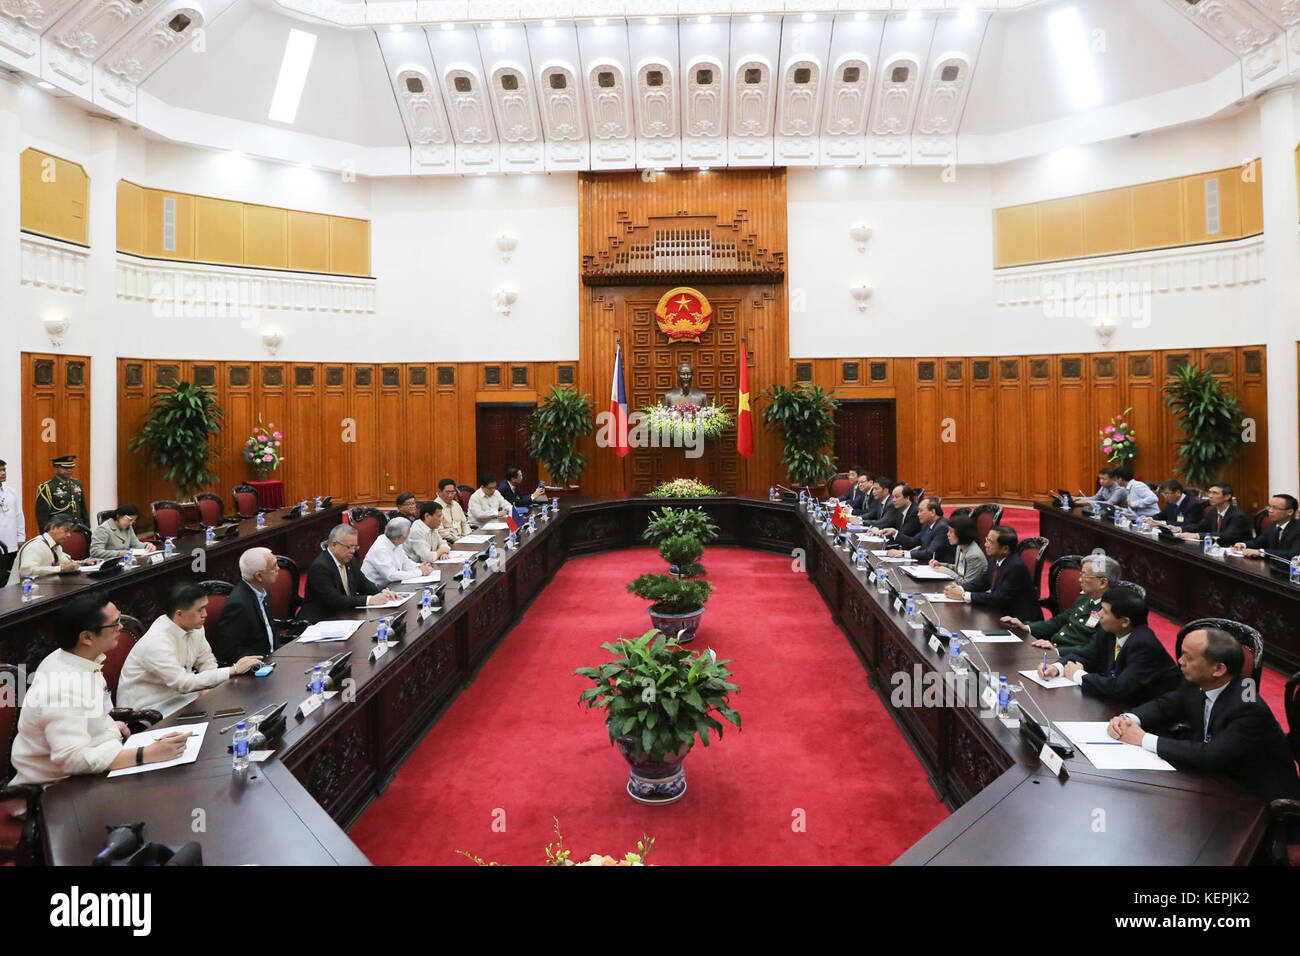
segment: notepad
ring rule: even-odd
[[[915,579],[922,580],[949,580],[950,576],[945,571],[932,568],[926,565],[905,566],[902,570]]]
[[[394,592],[399,595],[396,599],[377,604],[371,604],[360,609],[368,611],[393,608],[397,607],[407,602],[413,597],[415,592]]]
[[[440,581],[440,572],[436,570],[427,575],[408,578],[400,581],[401,584],[417,584],[436,583]]]
[[[451,563],[449,562],[461,563],[477,556],[478,551],[467,551],[455,550],[448,553],[446,557],[439,559],[437,563]]]
[[[963,598],[951,598],[941,592],[927,593],[924,595],[929,602],[934,603],[956,603],[960,604],[965,603]]]
[[[478,544],[485,543],[493,539],[493,535],[473,534],[458,539],[457,544]]]
[[[858,537],[859,541],[866,543],[883,543],[886,539],[883,537],[864,534],[859,534]]]
[[[111,771],[107,776],[114,777],[152,771],[178,765],[192,763],[197,760],[209,723],[172,727],[156,728],[132,735],[124,742],[123,748],[129,750],[150,745],[163,737],[173,733],[190,733],[184,753],[178,758],[168,761],[135,765]]]
[[[1070,739],[1082,754],[1090,760],[1098,770],[1159,770],[1172,771],[1178,769],[1158,756],[1138,746],[1115,740],[1108,735],[1108,722],[1056,722],[1056,727]]]
[[[364,622],[352,620],[320,621],[308,627],[298,639],[298,643],[307,643],[341,641],[348,640]]]
[[[1036,670],[1023,670],[1019,672],[1022,676],[1027,677],[1039,685],[1045,688],[1051,689],[1076,686],[1074,681],[1061,675],[1054,677],[1049,680],[1045,680],[1038,674]]]
[[[964,629],[961,633],[975,643],[1021,643],[1023,639],[1007,631],[999,631],[989,632],[973,629]]]
[[[508,524],[503,521],[495,521],[487,523],[482,526],[482,530],[487,531],[508,530]]]

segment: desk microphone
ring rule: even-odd
[[[1051,749],[1063,758],[1073,757],[1075,753],[1074,748],[1041,708],[1022,681],[1019,692],[1033,705],[1033,709],[1042,717],[1041,723],[1036,717],[1020,721],[1020,733],[1039,751],[1045,742]],[[1017,701],[1017,706],[1023,717],[1030,717],[1021,702]]]

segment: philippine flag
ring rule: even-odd
[[[612,446],[619,457],[625,457],[631,449],[628,440],[628,413],[620,346],[617,347],[612,379],[609,434]]]

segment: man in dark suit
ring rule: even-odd
[[[1208,506],[1208,502],[1185,494],[1183,486],[1174,478],[1160,484],[1157,490],[1165,505],[1159,514],[1160,523],[1178,529],[1185,529],[1199,524]]]
[[[945,595],[954,600],[963,600],[972,604],[989,606],[1023,622],[1042,620],[1042,613],[1028,568],[1016,552],[1018,536],[1014,528],[1007,526],[994,526],[988,533],[983,547],[991,563],[984,582],[987,586],[980,590],[966,591],[956,583],[948,584],[944,590]]]
[[[1147,624],[1148,611],[1145,599],[1135,589],[1121,585],[1110,587],[1103,596],[1099,622],[1100,628],[1090,643],[1068,655],[1055,664],[1040,665],[1039,674],[1048,679],[1062,674],[1081,686],[1084,693],[1134,704],[1145,703],[1175,688],[1180,681],[1177,665]]]
[[[861,523],[868,524],[877,523],[884,520],[892,507],[889,490],[892,484],[889,478],[883,476],[869,479],[867,494],[863,501],[863,506],[860,517]]]
[[[274,553],[267,548],[257,547],[244,552],[239,559],[241,581],[227,598],[217,619],[215,633],[209,643],[219,665],[230,666],[243,657],[269,655],[279,645],[268,590],[280,572]]]
[[[878,533],[887,538],[900,534],[915,537],[919,535],[921,527],[914,499],[915,493],[907,483],[900,483],[893,486],[891,494],[891,508],[874,526]]]
[[[354,558],[359,546],[357,532],[351,525],[341,524],[332,529],[322,553],[311,563],[308,571],[303,603],[299,614],[300,618],[311,621],[327,620],[342,612],[373,604],[380,604],[395,599],[397,595],[386,589],[380,591],[362,574]]]
[[[859,467],[853,466],[848,469],[847,476],[849,483],[847,492],[839,497],[839,500],[852,505],[852,499],[857,490],[859,476],[863,472]]]
[[[1263,557],[1265,553],[1289,560],[1300,553],[1300,523],[1295,521],[1298,500],[1289,494],[1278,494],[1270,499],[1268,509],[1270,524],[1257,536],[1247,542],[1234,544],[1233,551],[1248,557]]]
[[[1184,639],[1178,664],[1185,679],[1173,690],[1109,721],[1109,736],[1151,751],[1177,767],[1229,775],[1258,799],[1300,798],[1300,780],[1287,740],[1267,704],[1258,699],[1256,687],[1241,678],[1245,657],[1240,643],[1226,632],[1214,628],[1190,632]],[[1165,729],[1178,722],[1190,725],[1191,733],[1184,740],[1163,734]]]
[[[891,557],[907,556],[917,561],[924,562],[935,560],[942,562],[952,560],[955,550],[948,542],[949,523],[944,519],[941,498],[927,497],[920,502],[917,512],[921,529],[918,535],[898,533],[893,538],[893,547],[888,552]]]
[[[869,489],[871,484],[870,477],[859,469],[852,468],[848,471],[851,482],[849,491],[839,499],[847,504],[851,512],[856,514],[861,513],[865,504]]]
[[[1232,504],[1233,487],[1226,483],[1217,483],[1210,486],[1207,495],[1209,505],[1198,525],[1186,530],[1181,536],[1190,540],[1198,540],[1208,533],[1215,537],[1220,545],[1226,547],[1236,543],[1250,540],[1252,536],[1248,518],[1236,505]]]
[[[540,503],[545,500],[544,486],[539,482],[536,490],[530,495],[525,493],[523,486],[523,472],[518,466],[508,465],[505,470],[505,480],[499,488],[500,493],[512,507],[527,508]]]

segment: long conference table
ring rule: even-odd
[[[273,757],[237,775],[217,727],[238,718],[214,719],[195,763],[122,777],[75,777],[53,784],[43,795],[42,830],[49,862],[85,865],[102,846],[107,825],[144,819],[150,840],[176,845],[198,839],[207,864],[367,864],[345,831],[386,788],[404,760],[501,642],[528,605],[568,557],[636,546],[653,510],[665,505],[704,507],[720,529],[719,542],[788,554],[803,566],[862,661],[869,684],[881,697],[951,815],[898,859],[897,864],[1243,864],[1250,861],[1267,829],[1267,808],[1229,779],[1192,772],[1098,771],[1082,755],[1067,759],[1061,778],[1041,766],[1036,749],[999,722],[977,699],[937,702],[907,693],[893,706],[899,686],[942,679],[951,672],[946,654],[932,649],[925,633],[908,626],[892,594],[882,594],[796,506],[743,494],[703,499],[671,500],[624,496],[564,499],[559,517],[538,524],[497,573],[484,572],[467,591],[448,583],[442,609],[422,622],[415,600],[396,612],[407,617],[405,640],[374,661],[369,656],[379,618],[394,611],[356,611],[363,624],[346,643],[288,644],[275,652],[277,668],[268,678],[239,677],[207,692],[163,723],[175,724],[189,714],[242,706],[246,713],[287,699],[291,709],[307,696],[305,670],[343,649],[351,651],[354,694],[329,700],[303,720],[292,716]],[[340,512],[338,508],[293,522],[272,514],[264,530],[242,529],[239,539],[210,548],[207,576],[237,581],[237,557],[247,546],[264,545],[295,557],[304,568]],[[38,661],[49,650],[49,617],[60,595],[23,605],[0,588],[0,660]],[[120,609],[149,621],[173,582],[195,578],[188,565],[175,559],[111,578],[106,584]],[[1105,720],[1122,709],[1075,689],[1033,691],[1052,720]],[[1026,643],[981,645],[992,671],[1011,675],[1039,664],[1042,655]],[[998,615],[978,606],[934,603],[943,628],[994,629]],[[940,591],[940,583],[893,575],[899,593]],[[48,586],[70,593],[93,584],[83,581]],[[844,747],[854,746],[855,728],[845,728]],[[458,568],[444,564],[444,579]]]

